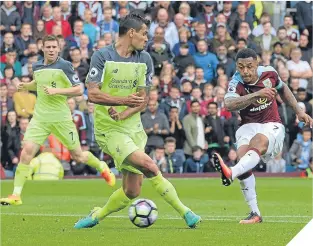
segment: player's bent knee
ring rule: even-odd
[[[258,150],[262,155],[266,153],[268,148],[269,142],[268,138],[265,135],[261,134],[256,134],[251,140],[249,144],[249,148],[253,148]]]

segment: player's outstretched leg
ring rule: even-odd
[[[138,174],[123,170],[123,186],[117,190],[112,194],[107,202],[104,207],[100,208],[101,207],[95,207],[88,216],[78,221],[73,227],[79,229],[86,228],[90,228],[95,226],[102,220],[111,213],[119,211],[123,209],[130,204],[131,200],[135,198],[140,194],[143,175]]]
[[[96,169],[106,181],[110,187],[115,185],[116,181],[115,175],[110,171],[110,169],[104,161],[101,161],[92,154],[91,152],[87,151],[82,151],[80,146],[75,149],[70,151],[72,158],[79,163],[85,163],[90,166]]]
[[[240,181],[240,185],[241,189],[246,201],[250,208],[250,212],[247,218],[244,219],[239,222],[241,224],[248,224],[261,223],[262,219],[260,211],[258,207],[255,181],[255,177],[251,171],[248,172],[240,176],[237,177]]]
[[[243,174],[253,169],[259,162],[261,158],[261,155],[263,155],[267,152],[269,141],[265,135],[261,134],[256,134],[251,140],[249,144],[247,152],[245,154],[235,166],[230,168],[224,163],[220,155],[216,153],[213,154],[213,158],[214,166],[217,171],[221,172],[223,185],[228,186],[231,184],[234,179]]]
[[[163,177],[157,166],[150,157],[142,151],[138,150],[128,156],[127,160],[132,163],[134,167],[141,171],[151,182],[156,191],[160,194],[165,201],[169,204],[179,213],[181,217],[183,217],[187,225],[191,228],[195,228],[200,221],[201,221],[201,217],[192,212],[192,211],[181,202],[173,185],[167,180]]]
[[[24,143],[24,146],[22,152],[21,151],[20,161],[16,170],[15,176],[14,179],[14,187],[13,194],[8,196],[7,198],[1,198],[0,200],[0,204],[3,205],[20,205],[22,204],[21,195],[24,185],[26,181],[32,173],[32,167],[29,165],[31,161],[34,157],[35,155],[38,151],[40,147],[39,145],[29,141],[28,141]]]

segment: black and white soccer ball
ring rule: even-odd
[[[158,216],[158,211],[156,206],[155,203],[150,200],[146,199],[138,199],[131,204],[129,208],[129,218],[132,223],[136,226],[141,228],[145,228],[151,226],[156,220]]]

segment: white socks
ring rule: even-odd
[[[247,178],[243,180],[240,180],[240,186],[246,201],[250,208],[251,212],[255,212],[256,213],[260,216],[261,215],[257,204],[257,198],[255,187],[255,177],[253,174]]]
[[[239,176],[251,170],[259,163],[260,159],[260,155],[254,150],[250,149],[240,160],[234,167],[231,167],[232,173],[232,180],[233,180]]]

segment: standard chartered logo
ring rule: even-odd
[[[114,89],[118,88],[119,89],[132,89],[133,87],[133,80],[131,79],[118,79],[112,78],[109,83],[108,87]]]

